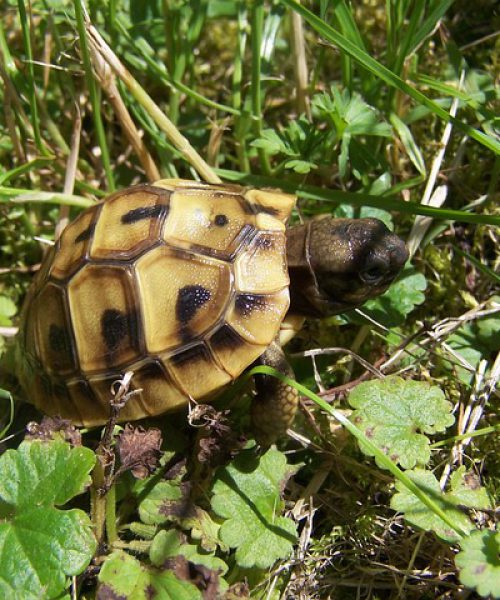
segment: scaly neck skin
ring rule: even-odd
[[[305,317],[319,317],[324,316],[308,300],[312,294],[317,294],[317,282],[310,264],[308,253],[310,228],[308,223],[302,225],[293,227],[287,230],[287,260],[290,279],[290,305],[289,314],[298,315]]]

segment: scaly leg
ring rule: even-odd
[[[293,422],[298,407],[299,395],[297,390],[272,376],[259,374],[254,377],[257,394],[252,403],[251,414],[254,431],[257,442],[262,446],[268,446],[285,433]],[[294,374],[279,343],[273,342],[255,364],[269,366],[292,379]]]

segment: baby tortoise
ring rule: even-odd
[[[82,212],[68,227],[45,258],[24,305],[18,345],[18,374],[28,400],[44,412],[87,426],[103,425],[109,417],[110,386],[127,371],[134,371],[132,386],[137,390],[120,413],[121,422],[164,413],[190,402],[209,399],[253,363],[268,365],[293,378],[292,371],[281,348],[301,326],[305,317],[324,317],[350,309],[384,292],[400,271],[408,257],[404,243],[377,219],[336,219],[328,217],[287,229],[285,225],[295,203],[295,197],[280,192],[172,179],[122,190]],[[298,403],[298,391],[270,376],[256,376],[256,394],[251,413],[258,441],[266,446],[291,426]]]

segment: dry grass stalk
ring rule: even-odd
[[[308,95],[308,71],[305,48],[305,38],[303,28],[302,17],[296,11],[291,11],[291,23],[292,45],[294,53],[294,66],[296,86],[296,100],[297,110],[299,114],[306,114],[308,118],[311,118],[310,105]]]
[[[87,16],[86,25],[89,45],[95,53],[99,54],[110,66],[113,71],[127,87],[132,95],[147,112],[160,128],[167,136],[171,142],[200,175],[204,180],[210,183],[220,183],[221,180],[205,160],[200,156],[189,142],[179,131],[125,67],[93,26]]]
[[[70,151],[66,165],[65,178],[63,190],[63,194],[73,194],[75,179],[79,154],[81,129],[82,121],[80,111],[76,104],[75,109],[76,114],[72,134]],[[59,214],[59,218],[55,232],[55,239],[58,239],[61,234],[67,226],[69,221],[70,207],[66,205],[61,205]]]
[[[453,125],[451,121],[448,121],[444,129],[437,153],[432,165],[421,202],[421,204],[435,207],[439,207],[443,205],[447,196],[447,186],[441,186],[434,188],[438,176],[444,159],[446,149],[451,136]],[[431,225],[433,218],[422,216],[416,216],[414,223],[407,242],[410,258],[413,257],[421,242],[425,234]],[[449,113],[451,117],[455,117],[458,109],[458,98],[454,98],[451,105]],[[465,76],[465,71],[462,70],[459,85],[459,90],[461,89]]]

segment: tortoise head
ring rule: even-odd
[[[360,305],[370,298],[380,295],[386,290],[402,269],[408,257],[408,252],[403,241],[389,230],[383,222],[375,218],[352,219],[341,219],[326,217],[287,230],[287,254],[290,276],[291,312],[309,316],[321,317],[339,313]]]

